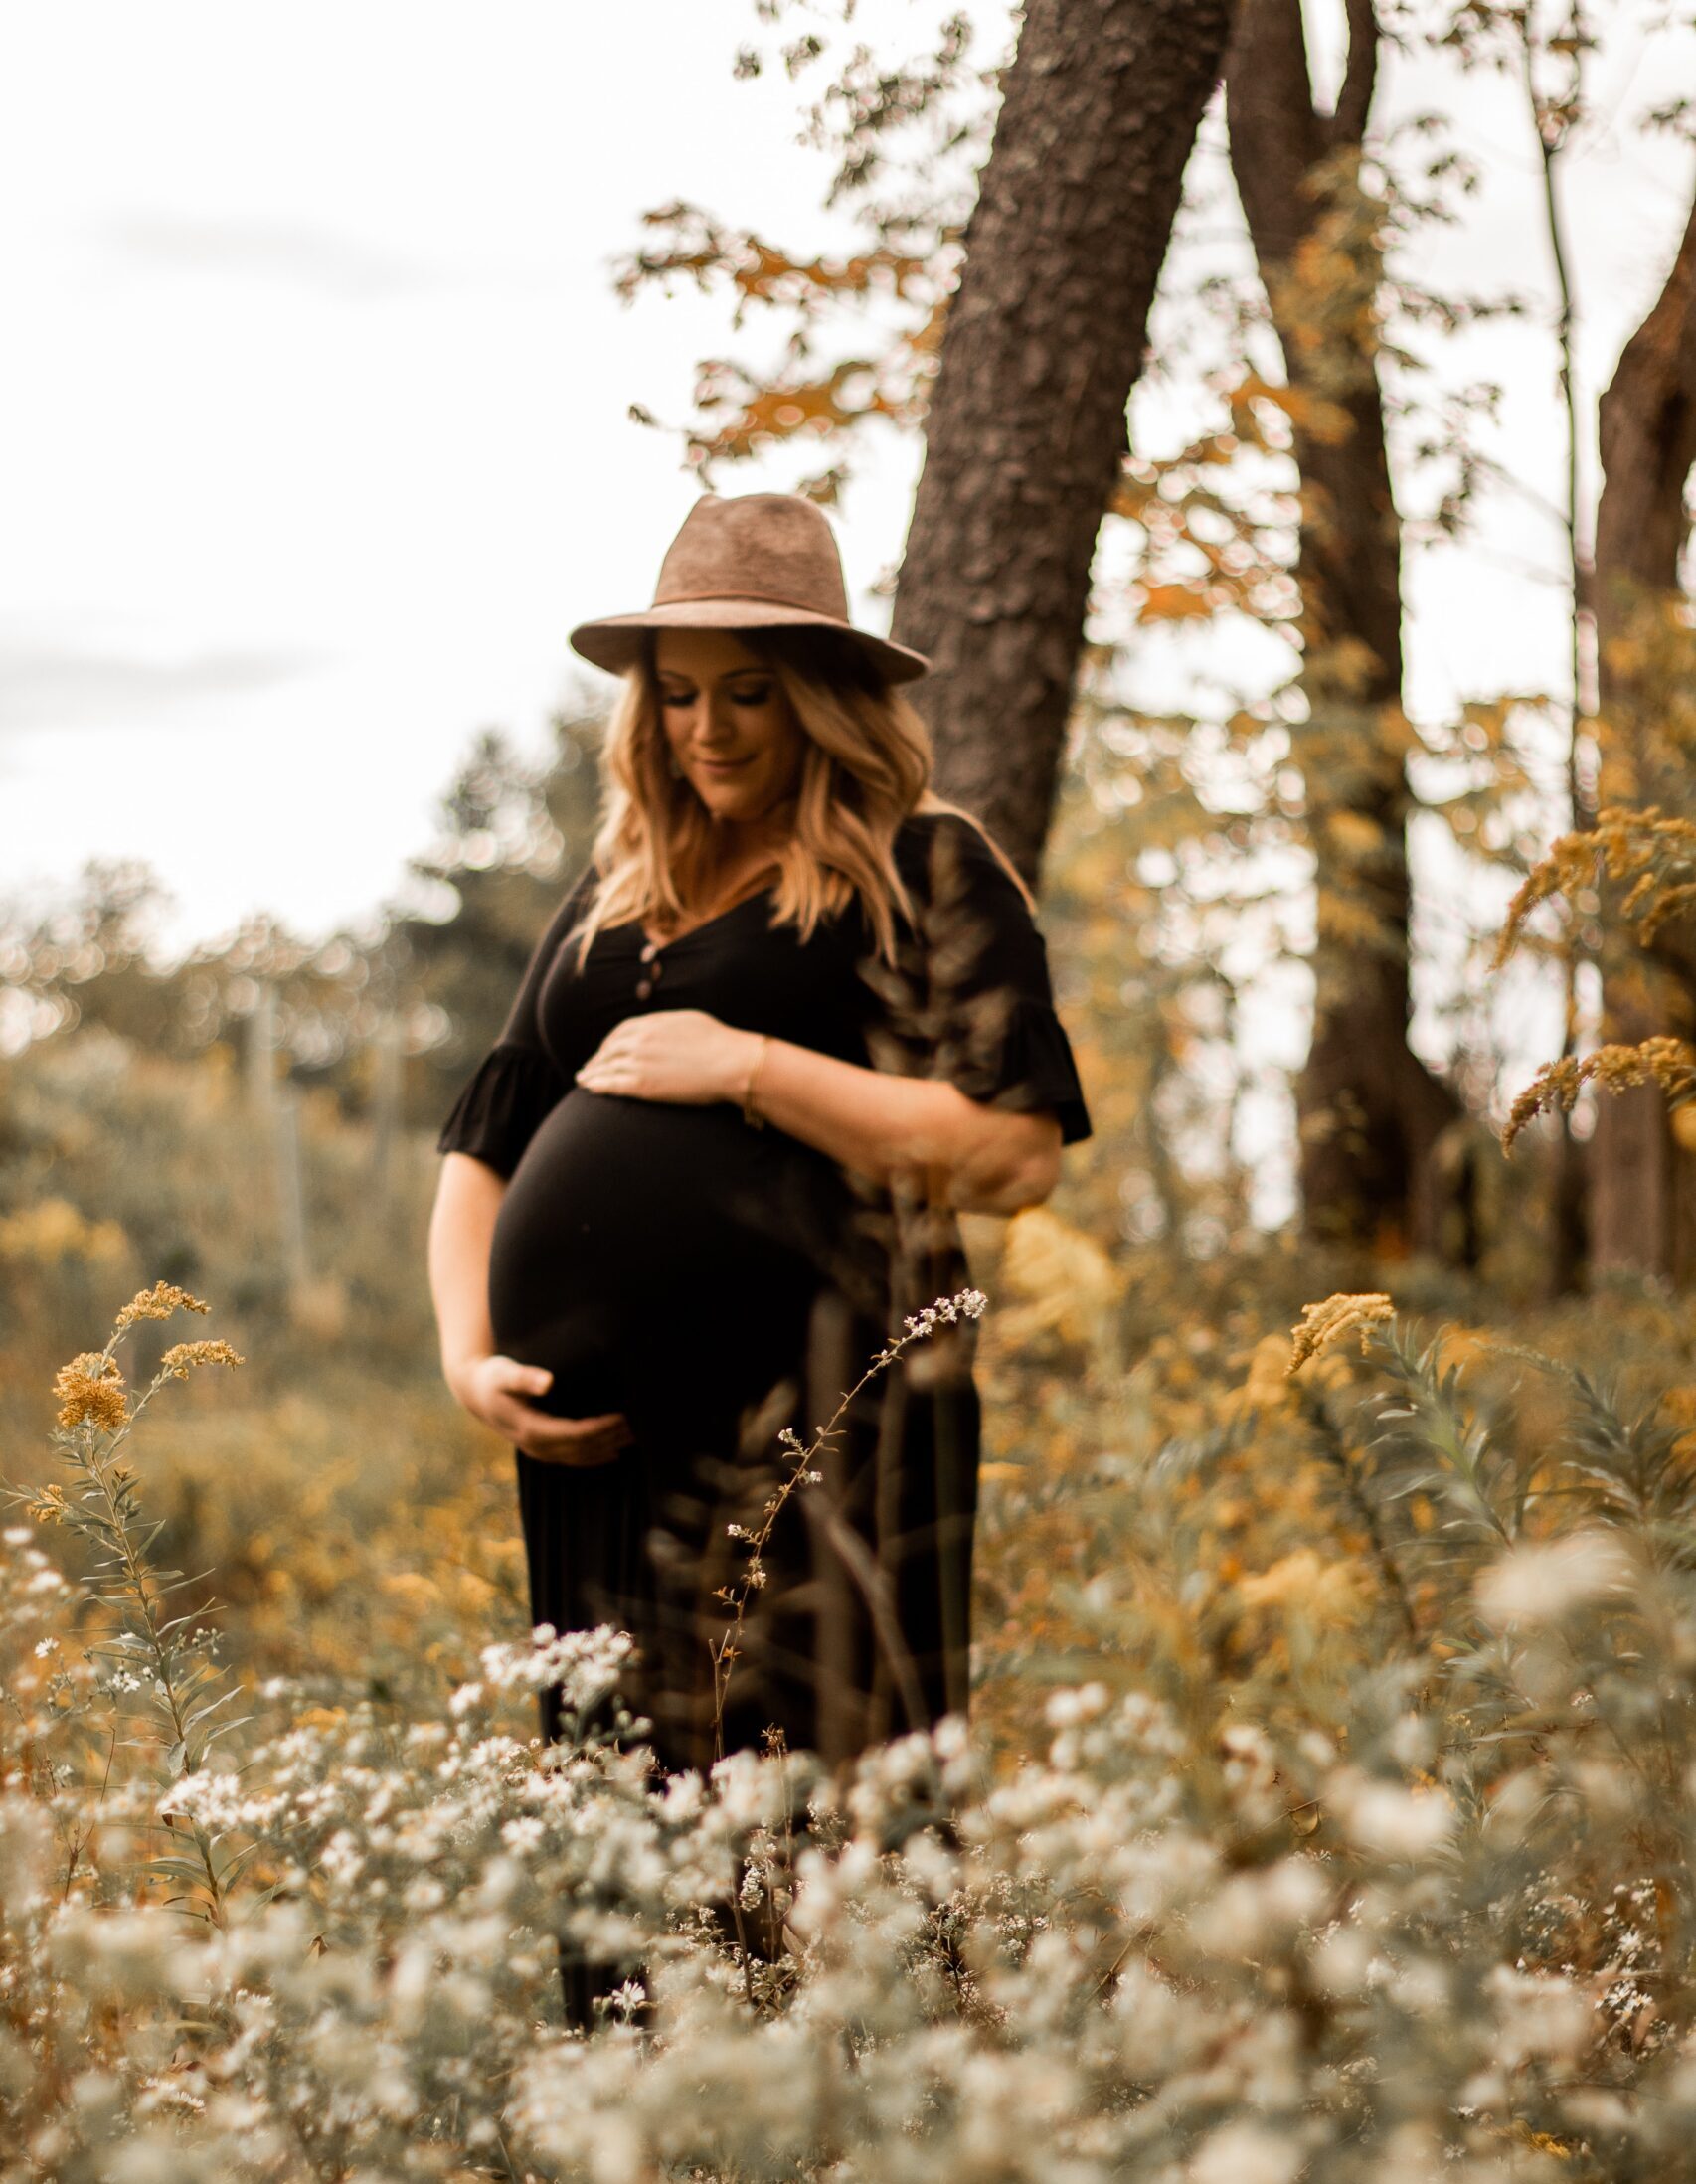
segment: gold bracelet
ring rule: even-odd
[[[746,1123],[757,1128],[764,1127],[764,1118],[756,1109],[754,1103],[755,1086],[770,1042],[770,1035],[761,1035],[761,1045],[750,1071],[743,1096],[743,1116]]]

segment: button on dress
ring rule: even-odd
[[[732,1103],[684,1104],[594,1092],[573,1077],[620,1020],[684,1007],[868,1068],[941,1077],[987,1104],[1056,1113],[1067,1144],[1092,1132],[1070,1046],[1055,1011],[1043,939],[1018,889],[976,828],[954,813],[919,813],[903,822],[893,849],[915,916],[897,918],[897,963],[880,962],[862,905],[820,920],[811,934],[774,923],[769,887],[664,944],[648,940],[637,921],[598,931],[581,965],[572,935],[595,880],[584,873],[538,942],[502,1030],[447,1115],[437,1149],[473,1155],[508,1180],[489,1252],[489,1312],[499,1350],[555,1374],[540,1407],[565,1418],[623,1412],[634,1438],[609,1464],[574,1468],[514,1452],[533,1620],[566,1630],[609,1622],[632,1633],[639,1652],[623,1692],[664,1767],[708,1766],[718,1751],[759,1745],[768,1726],[832,1762],[967,1706],[971,1561],[980,1426],[968,1321],[912,1346],[860,1391],[777,1521],[719,1723],[710,1655],[747,1555],[730,1526],[754,1526],[790,1467],[780,1429],[812,1439],[907,1315],[969,1282],[956,1217],[913,1188],[880,1187],[771,1125],[755,1129]],[[543,1734],[560,1733],[552,1693],[542,1696]]]

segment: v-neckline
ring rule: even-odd
[[[650,960],[670,948],[723,922],[751,904],[770,895],[778,883],[774,880],[767,882],[759,889],[739,898],[720,912],[683,929],[666,940],[656,940],[638,919],[633,921],[641,943],[645,959]]]

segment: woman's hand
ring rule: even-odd
[[[533,1406],[524,1397],[545,1393],[554,1378],[546,1368],[530,1366],[498,1353],[472,1359],[453,1375],[449,1387],[460,1406],[526,1454],[541,1461],[588,1468],[610,1462],[634,1437],[621,1413],[581,1420],[560,1419]]]
[[[760,1036],[732,1027],[700,1009],[673,1009],[626,1018],[613,1029],[577,1075],[576,1083],[594,1092],[678,1103],[739,1101],[760,1047]]]

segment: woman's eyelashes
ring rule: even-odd
[[[764,706],[771,696],[771,685],[746,685],[733,689],[727,693],[731,703],[746,710]],[[697,701],[697,692],[673,689],[661,692],[661,703],[668,708],[684,708],[693,706]]]

